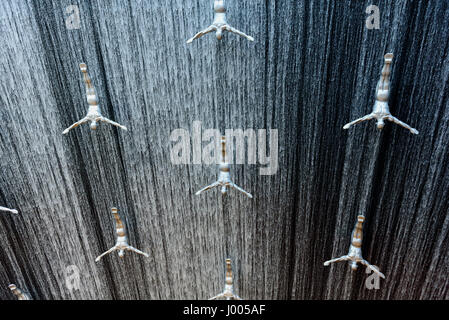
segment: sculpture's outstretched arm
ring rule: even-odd
[[[117,250],[117,246],[115,246],[113,247],[102,254],[95,259],[96,262],[100,261],[101,258],[106,255],[116,250]]]
[[[203,36],[208,33],[212,32],[212,31],[216,30],[216,27],[213,25],[212,25],[207,28],[199,32],[194,36],[188,40],[187,41],[188,44],[192,43],[193,41],[194,40],[199,38]]]
[[[224,295],[225,294],[221,293],[207,300],[215,300],[221,298],[225,297],[224,296]]]
[[[118,127],[126,131],[127,131],[127,127],[124,126],[105,117],[101,117],[97,120],[99,120]]]
[[[250,41],[254,41],[254,38],[228,25],[226,25],[225,28],[228,31],[234,33],[243,37]]]
[[[253,198],[253,196],[249,193],[243,189],[241,188],[237,185],[233,183],[230,183],[229,185],[239,191],[243,193],[250,198]]]
[[[18,211],[15,209],[11,209],[4,207],[0,206],[0,211],[6,211],[14,214],[18,214]]]
[[[350,260],[349,256],[346,255],[338,258],[337,258],[329,260],[325,262],[324,261],[324,266],[326,266],[330,265],[330,264],[335,262],[346,261]]]
[[[220,185],[221,184],[218,181],[214,182],[214,183],[210,185],[205,187],[197,192],[196,191],[196,195],[198,195],[203,192],[216,187]]]
[[[353,125],[360,123],[364,121],[370,120],[374,118],[374,116],[373,114],[369,114],[361,118],[355,120],[343,126],[343,129],[348,129]]]
[[[69,127],[63,131],[63,134],[67,134],[71,129],[75,128],[80,125],[89,121],[90,120],[86,117],[82,119],[77,122],[76,122]]]
[[[390,121],[394,122],[394,123],[403,127],[410,131],[413,134],[417,134],[419,133],[418,130],[417,130],[413,128],[407,124],[401,121],[395,117],[393,116],[387,116],[386,119],[388,119]]]
[[[131,246],[129,246],[125,248],[127,250],[134,251],[134,252],[144,256],[146,257],[150,257],[149,256],[148,254],[141,251]]]
[[[385,279],[385,278],[384,274],[380,272],[378,268],[372,265],[367,261],[363,259],[362,260],[361,258],[360,263],[364,265],[380,276],[381,278]]]

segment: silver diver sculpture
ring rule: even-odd
[[[216,187],[221,186],[221,193],[225,195],[228,191],[228,187],[234,188],[239,191],[245,194],[249,199],[254,197],[249,193],[238,186],[231,181],[230,172],[230,165],[226,161],[226,137],[222,135],[221,139],[222,153],[222,159],[219,165],[219,175],[218,180],[210,185],[205,187],[197,192],[196,191],[196,195],[198,195],[205,191]]]
[[[128,242],[124,225],[121,219],[117,208],[111,208],[115,220],[117,239],[116,243],[113,247],[102,254],[95,259],[97,263],[103,256],[112,252],[118,250],[118,254],[120,258],[124,258],[125,250],[133,251],[137,253],[146,257],[149,257],[149,255],[129,245]]]
[[[227,23],[226,14],[227,9],[225,4],[223,0],[214,0],[214,19],[212,25],[205,29],[199,32],[194,36],[187,41],[188,44],[193,42],[193,40],[197,39],[210,32],[215,31],[216,33],[216,38],[221,41],[224,31],[228,31],[244,37],[250,41],[254,41],[254,38],[232,27]]]
[[[102,116],[98,103],[96,94],[95,89],[87,72],[87,66],[85,63],[81,63],[80,68],[83,74],[83,78],[86,86],[86,92],[87,100],[89,107],[87,115],[82,119],[76,122],[62,132],[66,135],[71,129],[75,128],[80,125],[85,123],[90,122],[90,129],[95,130],[100,122],[104,122],[118,127],[126,131],[127,129],[126,127],[107,118]]]
[[[24,293],[19,289],[17,288],[15,284],[11,284],[8,286],[12,292],[17,298],[19,300],[32,300],[28,295]]]
[[[359,215],[354,229],[352,233],[352,239],[348,254],[341,257],[337,258],[324,262],[324,266],[328,266],[332,263],[342,261],[349,261],[351,266],[352,270],[357,270],[359,263],[363,264],[381,277],[385,279],[384,274],[379,271],[378,268],[372,265],[367,261],[363,259],[362,254],[362,250],[361,250],[363,234],[363,228],[364,216]]]
[[[411,127],[407,124],[394,117],[390,112],[388,103],[390,91],[390,82],[391,66],[393,58],[393,53],[387,53],[384,57],[385,62],[384,66],[382,70],[382,74],[376,88],[376,100],[373,109],[372,113],[344,125],[343,129],[349,129],[351,126],[368,120],[375,119],[377,120],[377,129],[382,130],[385,124],[384,120],[388,120],[397,124],[407,129],[413,134],[419,134],[418,130]]]
[[[0,206],[0,211],[3,211],[15,214],[18,214],[18,211],[15,209],[11,209],[4,207]]]
[[[234,294],[233,289],[233,276],[232,271],[231,260],[230,259],[226,259],[226,267],[225,284],[225,288],[223,292],[209,299],[210,300],[215,300],[221,298],[226,298],[226,300],[242,300],[238,295]]]

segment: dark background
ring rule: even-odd
[[[213,21],[213,1],[158,0],[154,1],[4,0],[0,2],[0,171],[0,205],[19,209],[20,216],[0,213],[0,299],[14,299],[6,285],[15,283],[35,299],[207,299],[223,290],[225,257],[233,258],[236,293],[245,299],[449,299],[449,217],[448,213],[449,173],[449,82],[449,1],[321,1],[317,0],[279,1],[227,1],[229,24],[255,37],[254,43],[227,32],[220,43],[211,33],[189,45],[184,42]],[[217,189],[195,197],[194,192],[213,181],[219,173],[215,165],[171,165],[169,133],[178,128],[190,129],[194,120],[202,121],[204,128],[279,129],[279,170],[275,176],[259,176],[259,165],[232,165],[232,179],[255,196],[252,201],[234,191],[224,199]],[[372,121],[342,131],[343,124],[371,112],[385,52],[394,52],[390,106],[392,114],[420,131],[418,137],[389,122],[381,133]],[[323,261],[346,254],[357,214],[365,214],[363,256],[387,275],[379,290],[365,289],[365,267],[353,273],[345,262],[324,268]],[[129,127],[128,133],[102,123],[95,133],[86,124],[63,136],[62,131],[87,113],[85,90],[78,63],[86,61],[104,115]],[[151,254],[148,259],[128,252],[121,261],[115,252],[96,264],[93,259],[115,243],[115,230],[110,207],[118,207],[126,223],[130,244]],[[365,28],[366,9],[371,3],[380,6],[381,21],[379,31]],[[82,28],[70,31],[65,24],[67,5],[79,5]],[[70,291],[66,286],[66,268],[72,264],[80,269],[81,289]]]

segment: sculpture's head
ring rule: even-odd
[[[223,0],[216,0],[214,3],[214,11],[218,13],[224,13],[226,12],[226,8],[225,4]]]
[[[221,40],[223,36],[223,33],[221,28],[217,28],[216,34],[216,38],[219,40]]]
[[[221,188],[221,192],[223,195],[227,193],[227,186],[225,185],[224,184]]]
[[[122,258],[123,258],[125,253],[123,249],[120,249],[118,253],[119,257]]]
[[[92,121],[90,125],[90,127],[92,130],[96,130],[98,125],[99,124],[95,121]]]
[[[351,269],[354,271],[356,271],[358,269],[358,265],[356,261],[352,261],[351,265]]]
[[[377,127],[380,131],[381,130],[384,128],[385,124],[383,119],[381,118],[377,120]]]

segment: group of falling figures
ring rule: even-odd
[[[223,0],[215,0],[214,5],[214,19],[212,25],[205,29],[199,32],[193,37],[186,42],[191,43],[195,40],[210,32],[215,31],[217,40],[221,40],[224,31],[228,31],[244,37],[250,41],[254,41],[254,38],[232,27],[227,23],[226,14],[226,7]],[[230,165],[227,160],[226,147],[226,136],[221,136],[221,157],[219,167],[219,173],[218,180],[195,193],[198,195],[205,191],[212,189],[219,186],[223,195],[227,194],[229,188],[235,189],[246,195],[249,198],[254,198],[251,194],[232,182],[230,171]],[[225,287],[223,292],[209,299],[212,300],[224,298],[227,300],[242,300],[238,295],[234,294],[233,287],[233,277],[231,259],[226,259]]]
[[[418,134],[417,130],[396,118],[390,113],[388,103],[390,92],[390,77],[393,54],[387,53],[384,57],[385,61],[381,76],[376,88],[376,100],[371,113],[347,124],[342,129],[348,129],[353,125],[372,119],[377,119],[377,127],[380,131],[385,125],[385,119],[408,129],[412,134]],[[80,66],[86,88],[86,94],[89,107],[86,116],[63,131],[63,135],[82,124],[90,122],[90,129],[95,130],[100,122],[104,122],[125,130],[126,127],[103,116],[100,110],[95,89],[87,72],[87,66],[84,62]],[[351,241],[348,254],[325,262],[323,266],[328,266],[332,263],[342,261],[348,261],[352,269],[356,270],[359,263],[365,266],[385,279],[385,275],[363,258],[361,248],[362,244],[364,215],[358,215]],[[215,30],[218,41],[222,39],[224,31],[228,31],[244,37],[251,41],[255,39],[227,24],[226,13],[226,7],[223,0],[214,0],[214,21],[209,27],[199,32],[186,42],[189,43]],[[254,198],[251,194],[231,181],[230,166],[227,158],[226,149],[226,139],[223,135],[221,139],[221,157],[218,180],[196,192],[196,195],[219,186],[223,195],[227,194],[228,190],[233,188],[250,198]],[[117,239],[115,245],[95,259],[97,263],[107,254],[117,251],[120,258],[124,257],[125,251],[131,251],[148,258],[149,255],[129,245],[124,224],[120,217],[117,208],[111,208],[115,223]],[[223,292],[211,298],[211,300],[222,298],[229,300],[242,300],[239,296],[234,294],[232,266],[230,259],[225,259],[225,286]],[[30,296],[23,292],[13,284],[8,286],[18,300],[31,300]],[[18,214],[17,210],[0,206],[0,211]]]
[[[377,129],[382,130],[385,124],[384,120],[387,120],[397,124],[407,129],[413,134],[419,134],[418,130],[411,127],[407,124],[394,117],[389,110],[388,102],[390,91],[390,82],[391,66],[393,58],[393,53],[387,53],[384,57],[384,64],[381,76],[376,88],[376,100],[371,113],[363,117],[344,125],[343,129],[348,129],[353,125],[372,119],[377,119]],[[359,263],[363,264],[381,277],[385,278],[384,274],[380,272],[378,268],[372,265],[363,258],[361,249],[363,232],[363,223],[365,219],[365,215],[358,215],[356,224],[352,234],[352,238],[348,254],[328,261],[324,262],[324,266],[328,266],[332,263],[342,261],[347,261],[350,263],[352,270],[357,270]]]

